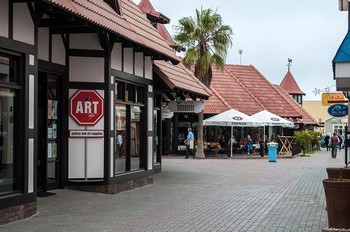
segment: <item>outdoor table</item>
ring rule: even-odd
[[[292,155],[292,144],[294,140],[294,136],[278,136],[279,141],[280,139],[281,145],[281,149],[279,153],[279,155]]]

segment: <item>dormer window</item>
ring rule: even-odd
[[[104,0],[104,2],[105,2],[114,9],[117,14],[122,15],[122,10],[121,8],[122,0]]]

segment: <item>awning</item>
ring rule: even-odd
[[[154,62],[154,71],[164,82],[171,90],[176,89],[182,90],[193,94],[200,95],[206,97],[208,97],[213,93],[202,83],[182,64],[174,65],[168,62],[158,60]]]

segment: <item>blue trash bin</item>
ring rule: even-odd
[[[272,142],[268,143],[267,142],[268,152],[268,161],[271,162],[278,162],[276,161],[277,157],[277,153],[278,143]]]

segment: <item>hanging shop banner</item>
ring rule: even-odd
[[[104,99],[100,96],[96,90],[78,90],[70,99],[70,115],[79,125],[83,125],[88,126],[95,125],[104,115]]]

